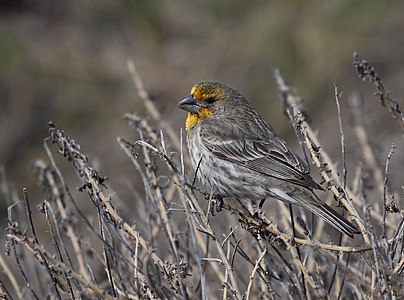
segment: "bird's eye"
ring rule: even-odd
[[[210,104],[214,103],[216,101],[215,98],[211,97],[210,97],[205,100],[205,101]]]

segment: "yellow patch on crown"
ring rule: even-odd
[[[204,107],[200,107],[199,112],[197,113],[188,113],[188,115],[186,121],[186,130],[188,131],[192,129],[195,125],[210,117],[212,114],[212,110],[209,108]]]
[[[212,86],[208,84],[204,85],[196,84],[191,90],[191,94],[193,94],[195,98],[199,100],[206,99],[212,97],[216,99],[220,99],[224,96],[225,92],[223,89],[218,86],[212,87]]]

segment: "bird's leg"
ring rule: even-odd
[[[259,203],[258,208],[256,208],[254,212],[253,217],[254,218],[258,220],[260,220],[259,215],[264,204],[266,199],[264,198],[265,199],[261,199]]]
[[[264,204],[266,199],[264,198],[265,199],[261,199],[258,207],[259,209],[260,210],[261,210]]]

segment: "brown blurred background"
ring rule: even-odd
[[[393,141],[398,147],[392,161],[392,188],[399,192],[403,183],[404,144],[397,124],[373,95],[374,89],[359,80],[352,65],[352,53],[356,51],[373,63],[394,97],[400,99],[404,89],[404,33],[404,1],[292,1],[192,1],[178,0],[142,1],[126,0],[74,1],[2,0],[0,4],[0,164],[5,166],[9,180],[21,195],[21,187],[28,187],[33,202],[43,200],[29,165],[33,159],[46,158],[42,143],[47,134],[47,122],[51,120],[73,137],[103,174],[112,178],[108,183],[124,201],[130,201],[130,186],[141,188],[142,184],[137,182],[135,171],[116,142],[116,137],[121,136],[133,139],[134,135],[121,116],[127,112],[147,113],[135,89],[126,65],[127,59],[134,59],[146,86],[164,117],[179,131],[183,125],[185,113],[177,108],[177,102],[188,93],[193,84],[204,79],[216,79],[229,84],[240,90],[287,141],[297,149],[296,140],[290,125],[282,114],[272,73],[273,68],[279,68],[286,80],[294,86],[303,98],[314,128],[318,128],[321,141],[336,161],[340,160],[339,132],[334,99],[334,82],[344,94],[341,101],[350,162],[350,175],[361,155],[353,134],[347,100],[352,91],[362,91],[365,101],[364,110],[366,121],[380,164],[384,166],[385,158]],[[5,226],[6,205],[0,195],[2,232]]]

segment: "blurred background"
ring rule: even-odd
[[[143,1],[125,0],[73,1],[3,0],[0,4],[0,164],[4,166],[9,181],[20,196],[22,187],[28,187],[31,201],[37,203],[44,199],[36,184],[36,179],[29,165],[33,159],[46,158],[42,140],[49,135],[47,123],[51,120],[76,140],[102,174],[111,178],[108,183],[121,199],[130,205],[132,188],[143,187],[136,173],[116,141],[118,135],[134,140],[134,133],[121,117],[127,112],[147,113],[127,70],[127,59],[133,59],[154,102],[166,120],[179,132],[187,114],[177,108],[178,101],[189,92],[193,84],[203,79],[215,79],[236,87],[295,149],[299,151],[293,131],[282,113],[272,72],[277,67],[286,80],[295,87],[302,97],[314,128],[318,129],[320,139],[335,161],[340,161],[340,141],[334,94],[334,82],[343,93],[341,101],[350,167],[348,175],[352,178],[354,168],[362,157],[352,130],[352,122],[347,100],[353,91],[361,91],[364,101],[365,125],[371,134],[371,143],[375,148],[379,163],[383,167],[392,141],[398,145],[392,161],[391,183],[393,190],[400,191],[403,183],[404,146],[399,127],[386,109],[380,106],[372,88],[358,78],[352,64],[352,52],[359,52],[360,58],[371,61],[393,96],[400,99],[404,89],[404,34],[403,1],[253,1],[199,1],[169,0]],[[0,198],[1,231],[5,229],[6,203]],[[66,162],[59,159],[59,163],[71,170]],[[80,184],[77,178],[70,185]]]

